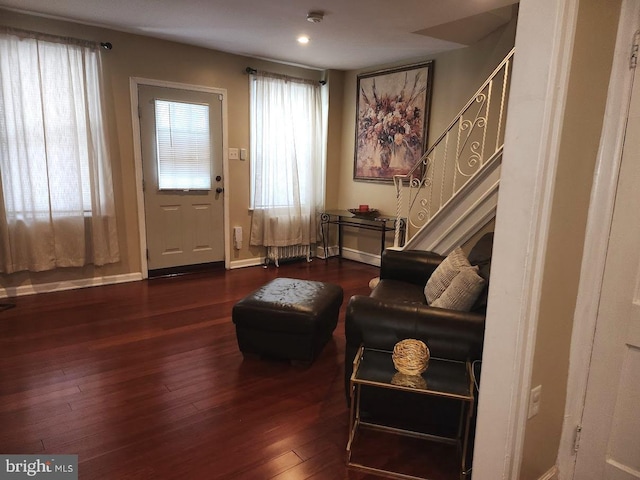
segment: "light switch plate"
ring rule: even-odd
[[[229,148],[228,151],[228,158],[231,160],[235,160],[239,159],[239,152],[238,148]]]
[[[541,396],[541,390],[542,386],[538,385],[531,390],[530,397],[528,413],[528,418],[531,418],[539,413]]]

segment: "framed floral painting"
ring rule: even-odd
[[[358,75],[357,80],[356,129],[354,165],[354,179],[364,181],[392,181],[394,175],[407,174],[420,159],[425,150],[428,123],[433,71],[433,61]]]

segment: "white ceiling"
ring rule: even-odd
[[[474,29],[475,38],[496,28],[496,18],[508,21],[504,12],[512,9],[493,10],[514,4],[517,0],[0,0],[0,6],[12,9],[186,43],[232,53],[322,69],[350,70],[423,57],[459,47],[469,40],[468,32]],[[315,24],[306,20],[308,11],[321,11],[325,13],[323,22]],[[310,44],[300,45],[295,40],[301,33],[309,36]],[[474,28],[464,28],[473,24]]]

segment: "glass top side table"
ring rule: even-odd
[[[356,229],[369,230],[380,232],[380,255],[384,251],[385,247],[387,233],[395,231],[397,218],[376,214],[376,215],[353,213],[347,210],[328,210],[320,213],[320,228],[325,258],[328,259],[329,225],[337,225],[338,229],[338,257],[342,257],[343,237],[343,227],[351,227]],[[406,231],[406,220],[403,218],[399,220],[400,245],[403,245]]]
[[[460,478],[464,479],[468,473],[466,461],[469,431],[474,402],[473,378],[470,363],[431,358],[427,369],[422,375],[410,376],[401,374],[395,370],[391,352],[361,347],[354,360],[354,367],[350,382],[350,415],[349,438],[347,445],[347,465],[352,468],[392,478],[415,479],[427,478],[408,475],[400,472],[385,470],[352,462],[351,455],[359,428],[370,428],[394,434],[404,435],[457,445],[461,456]],[[362,385],[378,388],[398,390],[418,395],[430,395],[444,398],[459,402],[461,406],[456,437],[446,437],[400,428],[393,427],[380,423],[362,420],[360,413],[360,394]]]

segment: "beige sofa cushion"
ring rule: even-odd
[[[465,267],[458,272],[444,292],[433,302],[429,305],[435,307],[468,312],[475,303],[483,289],[485,285],[485,281],[478,273],[478,267]]]
[[[463,268],[470,268],[471,266],[465,254],[459,246],[451,252],[441,263],[436,269],[427,282],[424,291],[427,302],[430,305],[439,298],[457,275]]]

